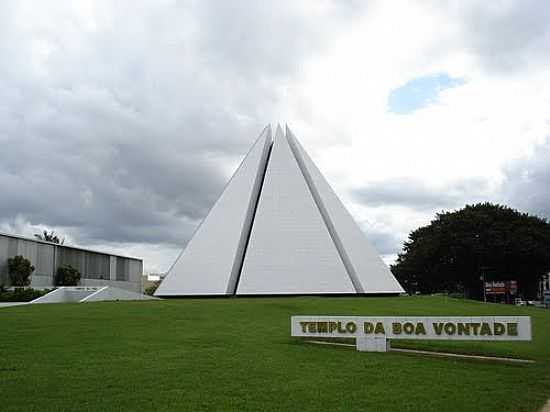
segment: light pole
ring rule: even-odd
[[[485,269],[487,269],[487,267],[485,266],[480,266],[480,270],[481,274],[480,278],[482,281],[483,293],[483,297],[485,304],[487,301],[486,293],[485,280]]]

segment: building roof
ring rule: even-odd
[[[143,259],[141,258],[126,256],[118,254],[102,251],[96,250],[75,246],[50,242],[42,240],[35,238],[27,237],[19,235],[2,232],[0,232],[0,236],[8,237],[44,244],[77,250],[81,251],[101,254],[129,259],[143,261]]]

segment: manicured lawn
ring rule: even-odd
[[[488,304],[437,297],[381,298],[254,298],[208,299],[37,305],[0,309],[0,411],[89,410],[106,411],[173,410],[311,410],[480,411],[536,411],[550,396],[550,310]],[[534,342],[504,343],[393,341],[394,346],[510,356],[537,360],[535,364],[515,365],[468,360],[453,360],[395,353],[360,353],[344,347],[311,345],[289,336],[289,316],[295,314],[374,315],[532,315]]]

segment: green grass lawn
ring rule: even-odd
[[[91,410],[103,411],[174,410],[312,410],[332,410],[535,411],[550,397],[550,310],[489,304],[437,297],[371,298],[235,298],[36,305],[0,309],[0,411]],[[531,315],[533,323],[534,342],[507,342],[393,341],[392,346],[527,358],[536,360],[536,364],[516,365],[469,360],[444,359],[397,353],[361,353],[346,347],[312,345],[289,336],[289,316],[298,314],[374,315]]]

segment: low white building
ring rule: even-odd
[[[80,286],[110,286],[138,293],[142,291],[142,283],[143,263],[141,259],[130,257],[115,255],[98,251],[43,241],[10,234],[0,234],[0,285],[10,286],[8,271],[8,259],[15,256],[20,255],[28,259],[35,268],[31,276],[31,288],[50,288],[55,286],[55,275],[59,267],[69,265],[79,270],[81,277]]]

